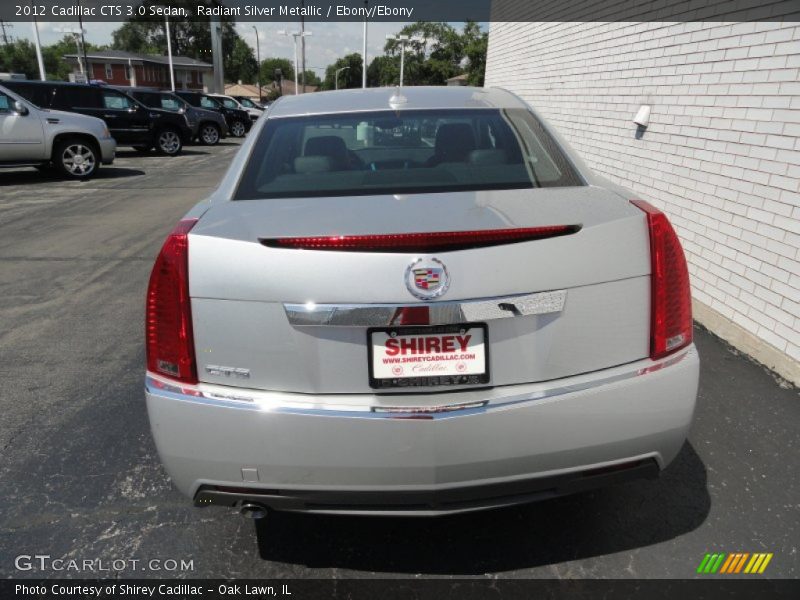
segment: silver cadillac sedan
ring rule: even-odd
[[[659,473],[675,458],[686,438],[695,407],[699,362],[693,343],[689,275],[680,242],[663,212],[592,172],[538,113],[508,90],[459,87],[343,90],[286,97],[274,103],[252,129],[215,194],[193,208],[168,236],[153,268],[146,300],[147,408],[158,452],[175,485],[198,506],[228,505],[255,519],[276,510],[379,515],[441,515],[526,502]]]

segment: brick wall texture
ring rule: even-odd
[[[800,361],[800,22],[763,22],[607,23],[585,22],[491,22],[486,84],[508,88],[528,101],[564,135],[592,168],[665,211],[680,235],[689,261],[694,298],[794,361]],[[638,139],[633,118],[643,103],[652,106],[650,125]]]

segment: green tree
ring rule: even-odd
[[[405,44],[404,85],[445,85],[447,79],[459,74],[462,70],[460,65],[464,57],[464,40],[455,28],[445,22],[418,22],[405,26],[400,30],[400,34],[410,38]],[[388,39],[384,47],[386,55],[397,58],[398,72],[392,81],[393,69],[385,75],[380,75],[378,79],[389,85],[399,83],[399,58],[401,50],[401,42],[395,39]]]
[[[398,84],[399,78],[399,57],[384,55],[377,56],[370,62],[367,72],[368,85],[371,87],[384,87]]]
[[[274,57],[262,60],[260,68],[261,80],[263,86],[269,86],[275,79],[275,73],[276,69],[280,69],[284,81],[289,80],[294,81],[294,69],[291,61],[287,59]]]
[[[339,73],[338,78],[338,89],[354,88],[361,87],[362,83],[362,58],[360,53],[352,53],[339,59],[334,63],[327,67],[324,80],[322,85],[322,89],[327,90],[332,90],[336,89],[336,70],[346,67],[348,68]]]
[[[163,18],[143,17],[136,16],[131,18],[112,34],[114,49],[140,53],[160,54],[167,54],[166,28]],[[189,20],[170,20],[171,41],[173,54],[186,56],[208,62],[212,62],[210,19],[196,16]],[[227,17],[221,17],[223,55],[231,56],[237,41],[240,37],[235,29],[235,21]],[[192,15],[199,0],[171,0],[170,7],[185,7]],[[162,0],[143,0],[145,6],[162,4]],[[205,0],[206,5],[219,5],[215,0]]]
[[[42,48],[43,58],[48,79],[61,80],[68,80],[70,74],[74,69],[73,65],[64,60],[64,55],[73,55],[80,54],[82,59],[82,52],[79,52],[79,47],[74,35],[65,35],[60,41]],[[99,47],[86,42],[86,52],[89,53],[99,49]]]
[[[23,73],[30,79],[39,79],[39,73],[34,45],[29,40],[16,40],[12,43],[0,46],[0,72]]]
[[[148,22],[129,21],[112,33],[112,48],[136,53],[149,54],[161,54],[166,52],[166,35],[164,24],[156,24]]]
[[[412,38],[405,42],[405,58],[404,85],[444,85],[449,78],[467,72],[469,84],[482,86],[485,68],[488,34],[482,31],[476,22],[467,21],[461,33],[446,22],[418,22],[405,26],[400,30],[400,34]],[[399,81],[399,70],[401,47],[401,42],[395,39],[388,39],[384,47],[385,55],[373,60],[368,70],[369,85],[397,85]]]
[[[305,77],[305,81],[306,85],[319,87],[323,83],[319,76],[312,70],[306,70],[304,73]],[[299,76],[301,77],[300,81],[302,82],[303,73]]]
[[[241,81],[248,84],[256,82],[256,75],[258,71],[258,64],[252,49],[242,38],[237,36],[234,40],[231,51],[225,53],[224,62],[224,71],[226,80],[233,82]]]
[[[466,59],[466,72],[468,76],[468,84],[475,86],[483,86],[485,75],[486,61],[488,46],[488,32],[483,32],[477,24],[471,20],[465,23],[462,36],[464,43],[464,55]]]

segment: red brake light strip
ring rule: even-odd
[[[353,235],[267,238],[259,240],[266,246],[276,248],[334,251],[375,252],[438,252],[468,249],[558,237],[575,233],[581,229],[581,225],[556,225],[551,226],[485,230],[407,233],[370,235]]]

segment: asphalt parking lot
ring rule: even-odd
[[[190,147],[178,158],[142,157],[122,148],[115,163],[90,182],[64,182],[29,169],[0,172],[0,481],[4,496],[0,512],[0,577],[93,576],[89,573],[14,570],[14,557],[23,554],[49,554],[52,558],[192,560],[193,570],[181,572],[127,570],[110,575],[206,577],[317,577],[438,576],[691,578],[706,552],[774,552],[766,576],[799,577],[800,503],[800,396],[701,328],[695,331],[702,364],[698,409],[692,435],[677,460],[657,481],[643,481],[528,506],[434,520],[382,519],[279,515],[256,525],[230,510],[194,507],[171,487],[151,440],[143,398],[143,303],[150,267],[164,237],[186,210],[216,186],[239,144],[228,139],[216,148]]]

